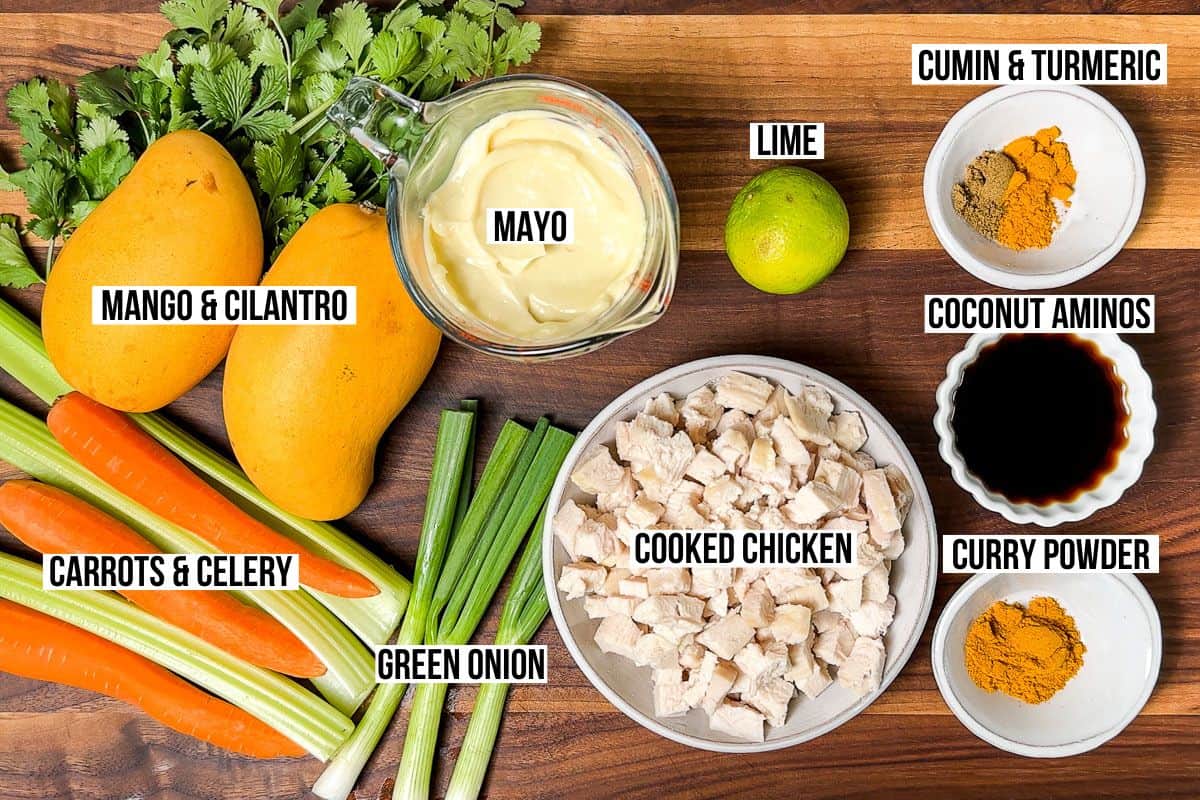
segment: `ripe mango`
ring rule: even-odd
[[[99,285],[252,285],[262,273],[263,251],[261,226],[252,193],[237,163],[217,141],[199,131],[177,131],[152,142],[117,189],[90,214],[68,240],[49,274],[42,307],[42,327],[49,356],[65,380],[84,394],[108,406],[130,412],[152,411],[176,400],[206,376],[224,358],[235,328],[172,324],[141,326],[92,325],[92,287]]]
[[[242,326],[235,333],[224,371],[223,404],[226,427],[236,457],[250,479],[269,498],[288,512],[310,519],[328,520],[343,517],[360,505],[373,480],[376,449],[383,434],[423,382],[436,357],[441,335],[412,302],[396,270],[390,248],[385,215],[349,203],[326,207],[308,220],[292,237],[263,279],[263,285],[357,286],[356,325]]]

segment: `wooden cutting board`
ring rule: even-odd
[[[924,216],[920,187],[925,157],[948,117],[982,88],[910,86],[909,49],[912,42],[1166,42],[1170,49],[1170,85],[1102,90],[1128,117],[1141,142],[1148,169],[1147,200],[1141,223],[1125,253],[1070,292],[1151,292],[1158,296],[1158,333],[1131,338],[1154,381],[1159,413],[1156,449],[1140,482],[1117,505],[1064,532],[1144,532],[1162,535],[1162,572],[1145,580],[1162,613],[1166,650],[1159,686],[1143,714],[1118,738],[1091,754],[1047,763],[1004,754],[977,740],[948,713],[931,676],[928,633],[958,579],[941,578],[927,635],[898,680],[867,712],[817,741],[779,753],[737,757],[688,750],[638,728],[591,689],[548,622],[537,640],[551,648],[551,683],[514,690],[486,791],[493,797],[889,797],[1200,797],[1200,532],[1199,426],[1200,390],[1200,164],[1192,152],[1200,143],[1200,18],[1163,16],[709,15],[732,5],[683,0],[530,1],[544,28],[544,46],[531,67],[585,82],[614,97],[642,122],[662,152],[680,197],[684,248],[678,290],[669,314],[654,327],[568,364],[516,365],[491,360],[447,343],[428,382],[386,440],[376,488],[345,525],[405,568],[412,567],[438,409],[470,396],[484,399],[486,440],[505,417],[553,413],[561,424],[581,427],[617,393],[660,369],[698,357],[743,351],[792,358],[830,373],[861,392],[891,420],[912,449],[931,492],[943,532],[1026,531],[980,509],[953,482],[936,452],[933,391],[964,337],[922,335],[922,294],[989,292],[942,254]],[[302,797],[321,768],[313,759],[261,763],[235,758],[163,729],[125,706],[79,691],[0,675],[0,799],[205,798],[289,800]],[[737,279],[720,249],[724,214],[735,191],[762,166],[746,158],[747,122],[777,119],[824,121],[827,159],[813,166],[839,187],[852,213],[852,250],[833,277],[808,294],[784,299],[760,294]],[[36,73],[66,78],[151,50],[166,27],[150,0],[7,0],[0,9],[0,89]],[[219,417],[219,373],[170,408],[190,428],[226,448]],[[395,774],[405,726],[402,714],[369,766],[357,796],[375,799]],[[439,764],[456,754],[472,704],[472,689],[452,691]],[[1184,0],[1126,0],[1108,5],[1135,12],[1188,10]],[[865,0],[830,0],[816,5],[827,11],[890,10],[906,4]],[[6,119],[0,125],[0,156],[8,165],[18,136]],[[31,398],[5,378],[0,393],[34,409]],[[0,211],[22,212],[18,197],[0,193]],[[35,290],[15,299],[34,312],[39,298]],[[747,12],[769,10],[775,4],[747,3]],[[1061,0],[1045,10],[1080,10]],[[443,787],[449,772],[439,768],[434,787]]]

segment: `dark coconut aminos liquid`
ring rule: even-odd
[[[981,350],[976,360],[966,368],[955,396],[951,422],[957,447],[967,467],[986,487],[1013,501],[1043,505],[1071,501],[1096,486],[1113,468],[1127,441],[1128,411],[1124,400],[1125,388],[1112,362],[1091,342],[1070,334],[1008,334]]]

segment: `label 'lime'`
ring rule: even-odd
[[[849,216],[842,198],[829,182],[809,169],[788,166],[770,169],[754,177],[736,196],[727,217],[725,229],[725,244],[728,257],[741,277],[759,290],[777,294],[792,294],[807,290],[828,276],[843,258],[849,241]]]

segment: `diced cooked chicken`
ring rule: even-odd
[[[867,441],[868,435],[860,413],[855,411],[848,411],[833,414],[830,419],[832,438],[838,446],[849,452],[858,451]]]
[[[699,448],[685,471],[685,475],[707,486],[726,475],[726,466],[724,461],[706,448]]]
[[[837,678],[839,684],[861,696],[875,691],[880,685],[885,659],[885,647],[879,639],[861,636],[855,640],[851,650],[839,667]]]
[[[890,626],[894,618],[896,602],[894,597],[889,596],[883,602],[865,601],[855,610],[850,615],[851,625],[857,635],[869,637],[881,637]]]
[[[829,598],[829,610],[844,615],[849,615],[860,607],[862,600],[862,578],[853,580],[841,580],[827,585],[827,591]]]
[[[862,473],[862,493],[867,509],[882,531],[888,534],[899,531],[903,525],[888,481],[886,472],[881,468]]]
[[[653,679],[653,696],[656,716],[665,717],[679,716],[690,710],[686,697],[688,685],[683,679],[682,671],[677,668],[671,669],[655,669]]]
[[[714,429],[722,413],[722,409],[715,401],[713,391],[707,387],[702,387],[687,395],[680,407],[680,415],[683,421],[684,427],[690,438],[697,443],[702,443],[708,438],[708,433]]]
[[[824,484],[831,488],[841,499],[844,508],[853,506],[857,504],[862,482],[859,473],[841,462],[822,459],[817,466],[813,479],[816,484]]]
[[[635,644],[633,654],[633,662],[639,666],[650,666],[656,669],[674,669],[679,667],[676,647],[674,643],[656,633],[651,632],[641,636]]]
[[[673,427],[678,426],[680,419],[680,415],[674,399],[667,393],[660,393],[647,400],[642,413],[655,417],[668,423]]]
[[[684,568],[669,567],[648,569],[643,576],[647,580],[649,595],[676,594],[685,594],[691,591],[691,572]]]
[[[603,652],[616,654],[632,659],[635,647],[642,634],[641,630],[631,617],[619,614],[613,614],[604,618],[599,625],[595,634],[594,639],[597,645]]]
[[[814,655],[826,663],[837,667],[848,656],[856,638],[854,633],[849,624],[843,619],[838,625],[817,635],[813,648]]]
[[[768,723],[773,726],[782,726],[785,722],[789,703],[794,694],[794,685],[781,677],[772,677],[758,684],[755,691],[746,698],[750,705],[759,711],[765,716]]]
[[[798,490],[794,499],[784,505],[783,512],[795,523],[801,525],[809,525],[817,523],[823,517],[836,513],[846,506],[842,497],[826,484],[814,480],[807,483]]]
[[[614,460],[608,447],[593,444],[581,457],[571,475],[571,481],[583,491],[593,494],[599,494],[611,492],[617,489],[625,474],[625,469]]]
[[[559,589],[565,593],[568,600],[582,597],[589,592],[597,592],[603,589],[607,573],[606,568],[596,563],[584,562],[574,562],[564,566],[557,585]]]
[[[747,623],[756,628],[762,628],[770,625],[775,618],[775,602],[764,580],[760,578],[753,583],[746,592],[742,600],[740,612],[743,618]]]
[[[634,526],[641,529],[647,529],[659,522],[665,511],[665,506],[650,499],[643,493],[639,493],[630,505],[624,509],[626,519]]]
[[[730,660],[754,638],[755,629],[743,619],[739,613],[730,613],[709,624],[696,638],[697,642],[706,647],[722,659]]]
[[[665,393],[652,397],[632,420],[616,425],[615,452],[600,445],[589,448],[572,468],[571,481],[593,500],[565,501],[552,520],[552,531],[572,561],[559,573],[559,588],[568,600],[582,599],[587,617],[599,620],[594,639],[603,652],[620,655],[651,671],[655,714],[674,717],[700,706],[710,715],[710,728],[741,738],[763,739],[763,721],[782,726],[795,692],[817,698],[835,679],[853,691],[867,694],[879,685],[885,660],[883,638],[894,617],[897,602],[890,592],[890,564],[904,549],[903,523],[913,500],[912,486],[896,466],[880,466],[862,449],[868,434],[859,412],[836,409],[832,395],[818,386],[805,386],[795,395],[758,377],[731,373],[679,400]],[[798,526],[850,532],[858,542],[853,565],[821,568],[633,567],[629,547],[638,531],[661,529],[783,530]]]
[[[809,698],[814,699],[832,684],[832,680],[829,675],[827,668],[823,665],[818,665],[818,667],[812,672],[807,680],[802,683],[797,682],[797,688]]]
[[[716,382],[715,401],[725,408],[738,409],[750,415],[756,414],[763,410],[773,391],[772,385],[764,379],[747,375],[740,372],[732,371],[720,377]]]
[[[806,606],[799,604],[786,604],[775,606],[773,619],[769,628],[772,635],[776,640],[789,645],[806,642],[811,634],[812,626],[812,611]]]
[[[732,737],[749,741],[760,742],[764,740],[764,726],[765,716],[747,705],[726,700],[718,705],[710,716],[709,723],[712,730],[726,734]]]
[[[731,690],[739,675],[737,668],[731,663],[727,661],[718,661],[714,668],[709,684],[700,704],[708,714],[712,715],[717,707]]]

